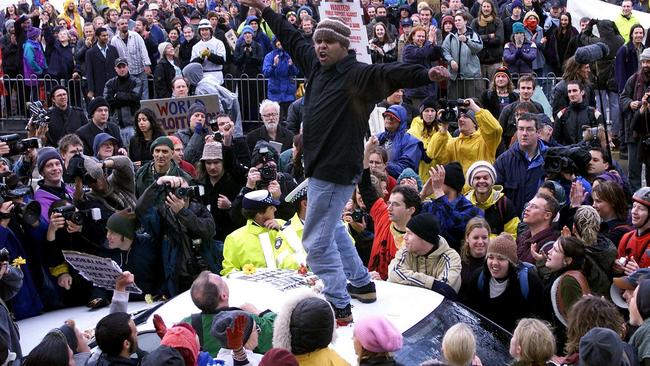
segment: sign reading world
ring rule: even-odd
[[[153,111],[159,123],[167,134],[172,134],[178,130],[189,127],[189,109],[193,104],[198,103],[203,105],[207,111],[206,122],[216,117],[220,109],[219,99],[217,95],[202,95],[198,96],[193,96],[178,98],[171,98],[144,100],[141,101],[141,107],[149,109]]]

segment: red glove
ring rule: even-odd
[[[246,315],[238,315],[234,322],[234,325],[226,329],[227,341],[227,348],[232,350],[236,350],[242,348],[244,344],[244,332],[246,325]]]
[[[155,314],[153,319],[154,327],[158,336],[162,339],[166,333],[167,329],[167,327],[163,319],[157,314]]]

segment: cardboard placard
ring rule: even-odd
[[[153,111],[160,125],[167,134],[172,134],[178,130],[189,127],[189,123],[188,112],[190,107],[195,103],[199,103],[203,105],[207,111],[206,122],[216,117],[220,110],[220,104],[218,95],[207,95],[193,96],[178,98],[172,98],[141,100],[141,108],[147,108]]]
[[[115,289],[115,281],[123,272],[117,263],[109,258],[105,258],[89,254],[73,251],[62,251],[65,260],[71,265],[87,280],[91,282],[95,285],[110,290]],[[126,291],[131,293],[142,294],[142,291],[134,284],[126,287]]]
[[[351,29],[350,41],[350,45],[349,49],[355,51],[357,60],[371,65],[372,61],[367,47],[369,43],[366,27],[363,23],[363,12],[360,3],[348,0],[342,1],[322,1],[318,7],[321,18],[338,17],[342,19],[345,24]]]

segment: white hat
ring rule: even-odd
[[[308,184],[308,178],[307,178],[303,181],[295,188],[285,197],[285,202],[290,203],[292,203],[302,198],[307,196]]]
[[[468,185],[472,185],[473,178],[476,173],[483,171],[488,173],[492,179],[493,183],[496,183],[496,172],[492,164],[486,161],[476,161],[471,165],[467,171],[466,181]]]
[[[211,29],[212,31],[212,26],[209,20],[205,19],[203,19],[199,22],[198,27],[198,29]]]

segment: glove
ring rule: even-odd
[[[243,347],[244,341],[244,332],[246,325],[246,320],[247,320],[245,315],[239,315],[235,320],[233,326],[226,329],[227,341],[227,348],[233,350],[237,350]]]
[[[591,19],[588,24],[588,26],[593,26],[598,24],[599,20],[597,19]]]
[[[200,56],[204,58],[208,56],[210,54],[210,50],[207,48],[205,49],[200,52]]]
[[[166,325],[163,319],[157,314],[155,314],[153,319],[154,327],[158,336],[162,339],[166,333],[167,329]]]

